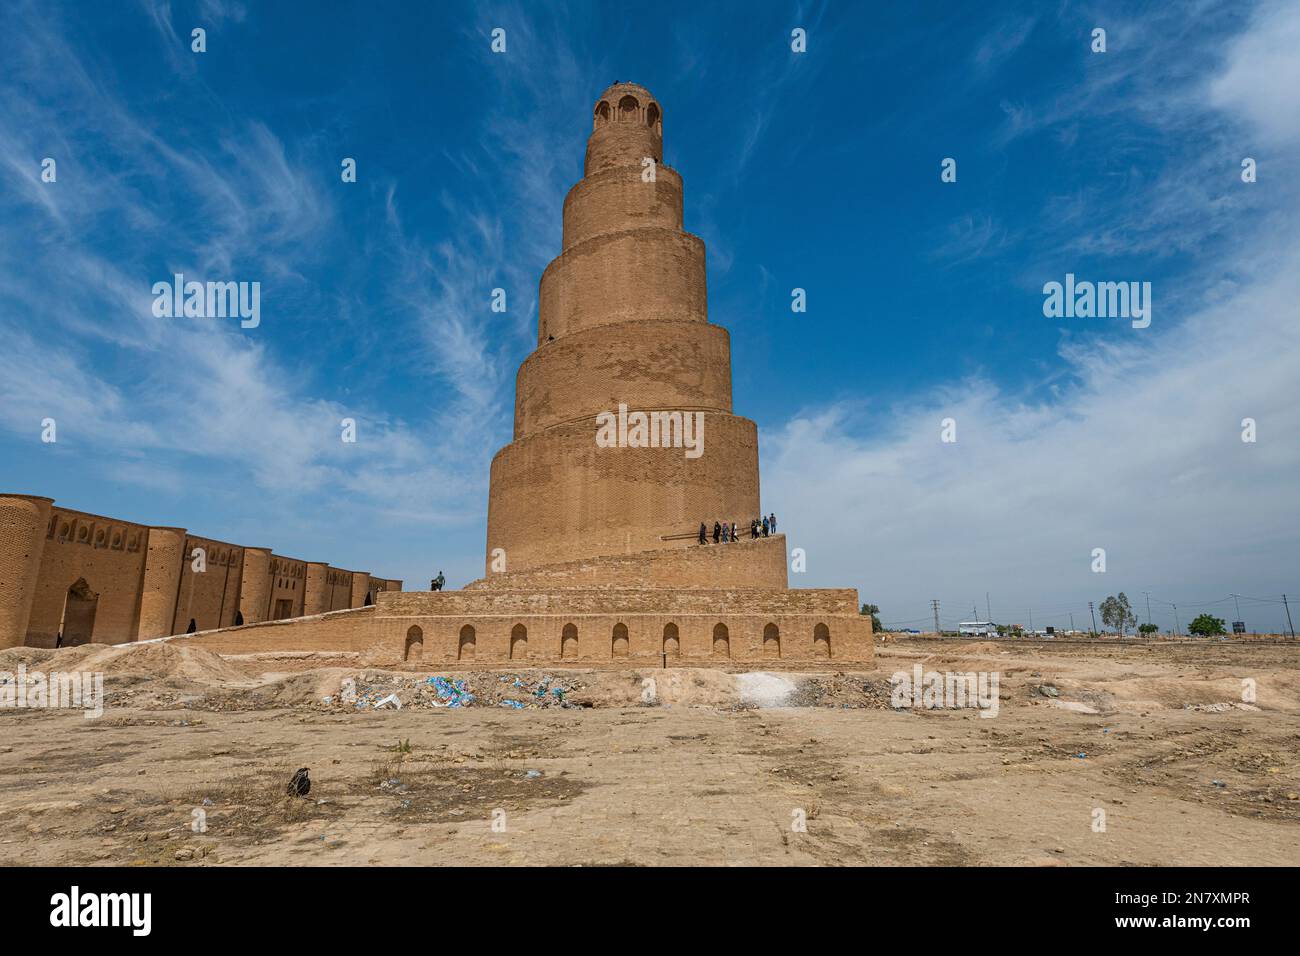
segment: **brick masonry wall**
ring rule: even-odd
[[[198,629],[205,630],[234,624],[242,575],[243,548],[223,542],[187,535],[185,543],[178,590],[175,602],[176,610],[169,633],[185,632],[192,618]],[[196,548],[204,551],[204,570],[200,572],[194,570]]]
[[[600,235],[570,248],[550,263],[542,275],[539,292],[539,341],[618,322],[661,319],[703,322],[707,320],[706,257],[704,241],[689,233],[668,229],[643,227],[626,231]]]
[[[66,640],[85,638],[97,643],[120,643],[184,632],[192,617],[200,630],[232,625],[239,610],[249,624],[267,618],[277,599],[288,600],[291,617],[303,616],[306,562],[274,555],[268,549],[243,547],[186,533],[185,529],[142,525],[64,508],[38,496],[0,495],[0,646],[54,646],[62,622]],[[323,566],[321,601],[328,607],[350,608],[354,591],[354,572]],[[374,589],[401,590],[401,580],[363,578]],[[89,598],[69,604],[69,589],[83,579]],[[194,548],[205,550],[206,571],[194,571]],[[357,601],[364,602],[365,590],[360,589]],[[65,609],[72,607],[71,625]]]
[[[727,413],[732,411],[729,335],[721,326],[695,322],[645,321],[605,326],[572,334],[540,347],[522,363],[516,379],[515,439],[532,435],[545,428],[585,418],[592,421],[591,430],[595,432],[594,416],[603,411],[617,412],[620,401],[631,410],[703,410]]]
[[[241,654],[274,651],[358,651],[373,645],[378,637],[374,627],[374,607],[363,607],[280,621],[270,621],[172,638],[173,641],[183,641],[185,646],[199,647],[220,654]]]
[[[607,589],[587,592],[434,593],[416,592],[386,595],[375,607],[222,630],[175,639],[222,654],[286,651],[356,651],[366,663],[381,665],[413,664],[457,666],[572,662],[574,666],[659,664],[667,652],[669,665],[731,666],[745,664],[870,665],[874,656],[870,620],[856,613],[857,595],[853,589],[774,591],[740,589],[696,592],[683,598],[680,593],[648,590],[618,592]]]
[[[630,613],[482,616],[467,624],[464,618],[421,615],[399,618],[377,618],[378,641],[361,653],[368,662],[390,665],[417,661],[427,666],[456,666],[463,663],[494,664],[557,664],[571,660],[576,667],[591,664],[660,664],[666,652],[669,666],[691,663],[708,666],[759,665],[766,661],[811,664],[844,662],[870,666],[873,656],[870,621],[862,622],[859,616],[774,614],[761,616],[739,613],[733,608],[710,614],[695,615],[680,613],[638,614]]]
[[[593,111],[593,131],[588,141],[583,174],[588,176],[614,166],[639,164],[641,157],[651,157],[657,162],[662,162],[662,122],[652,121],[652,115],[662,117],[662,109],[647,89],[634,83],[619,83],[611,86],[602,94]],[[630,96],[633,106],[631,110],[624,108]]]
[[[333,611],[352,607],[352,572],[339,569],[330,568],[327,575],[327,610]]]
[[[290,610],[287,617],[299,617],[308,614],[306,600],[308,562],[273,555],[271,562],[270,607],[266,620],[274,620],[278,618],[277,607],[281,601],[288,601]]]
[[[0,495],[0,649],[23,644],[28,628],[33,604],[38,586],[38,573],[50,520],[52,500],[35,496]]]
[[[245,548],[243,558],[243,571],[241,579],[239,603],[240,612],[245,623],[250,624],[261,622],[269,619],[271,606],[270,596],[273,585],[271,567],[273,554],[269,548]]]
[[[54,646],[63,618],[69,588],[81,579],[89,590],[98,595],[93,621],[92,641],[103,635],[115,635],[118,641],[132,640],[137,632],[141,588],[148,549],[148,527],[61,508],[54,506],[38,573],[36,597],[24,642],[34,646]]]
[[[699,546],[695,538],[664,543],[670,550],[657,550],[625,555],[598,557],[547,565],[515,572],[493,573],[468,585],[464,590],[545,590],[600,587],[637,588],[786,588],[788,583],[785,536],[776,536],[754,540],[745,539],[737,543]]]
[[[642,167],[638,164],[615,167],[586,177],[572,187],[564,202],[562,248],[566,249],[598,235],[630,228],[655,227],[679,231],[683,228],[683,180],[678,172],[662,164],[657,167],[653,184],[644,182]]]
[[[726,518],[743,527],[760,513],[757,432],[752,420],[708,412],[704,416],[704,454],[692,460],[680,448],[601,448],[596,445],[594,421],[558,426],[507,446],[492,460],[485,569],[489,569],[494,548],[505,549],[507,570],[522,570],[555,561],[644,551],[673,546],[661,541],[661,536],[694,532],[700,522]]]

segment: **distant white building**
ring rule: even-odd
[[[995,624],[990,622],[969,621],[971,622],[960,622],[958,626],[958,634],[963,635],[986,636],[997,636],[997,628]]]

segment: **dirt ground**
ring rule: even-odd
[[[896,640],[880,646],[874,671],[741,675],[707,669],[437,671],[392,673],[363,668],[347,655],[286,654],[223,658],[182,644],[0,651],[0,670],[103,672],[107,703],[98,719],[67,709],[0,709],[0,864],[223,865],[255,864],[552,865],[1300,865],[1300,647],[1230,643],[1048,646]],[[998,673],[998,712],[891,708],[890,675],[918,664],[926,671]],[[468,706],[446,707],[432,674],[465,680],[444,695],[473,694]],[[310,768],[310,794],[286,796],[285,785],[298,767]],[[392,693],[404,706],[373,707]]]

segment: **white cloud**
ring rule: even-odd
[[[1166,183],[1131,191],[1117,216],[1121,233],[1158,223],[1175,250],[1197,246],[1193,217],[1210,220],[1228,241],[1201,262],[1195,282],[1210,289],[1193,309],[1176,289],[1156,298],[1156,323],[1144,333],[1117,321],[1064,340],[1060,352],[1075,374],[1055,385],[1051,402],[1027,401],[979,378],[890,401],[885,430],[865,438],[858,408],[812,408],[764,435],[764,505],[777,511],[793,545],[808,549],[809,575],[796,586],[858,586],[863,600],[880,604],[886,620],[926,621],[931,597],[943,601],[945,622],[966,616],[990,589],[995,618],[1025,623],[1027,608],[1040,608],[1034,623],[1065,625],[1073,607],[1076,626],[1086,625],[1086,603],[1121,590],[1179,601],[1218,600],[1233,590],[1270,596],[1295,587],[1295,528],[1300,526],[1300,382],[1294,367],[1300,344],[1300,234],[1294,214],[1298,189],[1274,181],[1265,199],[1278,213],[1249,226],[1197,190]],[[1283,87],[1296,64],[1274,65],[1279,84],[1261,74],[1284,48],[1293,58],[1297,43],[1285,43],[1300,12],[1261,15],[1230,47],[1224,73],[1210,83],[1220,107],[1240,109],[1230,120],[1275,140],[1292,134],[1300,82]],[[1251,613],[1257,626],[1281,626],[1280,606],[1258,605]],[[1140,232],[1143,252],[1159,255],[1159,228]],[[940,442],[940,421],[956,419],[958,443]],[[1092,548],[1107,549],[1107,574],[1091,572]],[[1258,421],[1258,443],[1241,442],[1241,420]],[[1170,83],[1160,97],[1190,103],[1188,90]],[[1077,250],[1068,222],[1057,222],[1057,238]],[[1181,167],[1195,183],[1205,167],[1191,157]],[[1243,100],[1251,88],[1268,90],[1258,102]],[[1158,619],[1171,623],[1170,608],[1155,604]],[[1095,195],[1084,202],[1095,214],[1105,208]],[[1137,249],[1131,235],[1115,249]],[[1185,208],[1171,208],[1177,193]]]
[[[895,404],[889,433],[874,439],[855,438],[848,410],[835,408],[806,413],[766,436],[764,499],[781,514],[793,545],[808,549],[811,583],[859,586],[864,600],[881,604],[888,618],[914,618],[935,597],[966,602],[990,589],[1018,609],[1151,587],[1166,595],[1219,597],[1231,590],[1278,592],[1294,569],[1294,529],[1300,525],[1296,477],[1300,472],[1300,383],[1293,366],[1300,343],[1295,303],[1300,300],[1300,242],[1292,242],[1273,273],[1148,344],[1139,332],[1119,331],[1108,345],[1098,342],[1065,350],[1080,378],[1053,404],[1025,404],[979,380]],[[1091,550],[1106,548],[1110,567],[1105,576],[1090,571]],[[1248,416],[1258,421],[1258,443],[1242,443],[1240,422]],[[940,421],[951,416],[957,423],[957,443],[940,442]]]
[[[1293,2],[1265,3],[1256,13],[1251,29],[1238,36],[1229,44],[1225,69],[1209,83],[1210,102],[1218,108],[1242,118],[1269,144],[1288,144],[1300,141],[1300,6]]]

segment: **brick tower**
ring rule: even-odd
[[[704,242],[683,229],[683,180],[677,171],[662,164],[663,109],[648,90],[634,83],[615,83],[596,102],[582,179],[570,191],[563,205],[563,249],[540,277],[538,345],[517,371],[514,440],[498,452],[491,465],[486,568],[491,576],[494,556],[504,554],[506,570],[514,572],[554,563],[686,548],[695,545],[699,523],[734,522],[748,538],[749,522],[760,515],[757,429],[753,421],[732,414],[729,335],[725,329],[708,321]],[[598,414],[617,414],[622,405],[631,413],[670,413],[701,425],[699,455],[692,457],[680,447],[603,447],[597,442]],[[783,554],[780,562],[755,562],[752,574],[730,582],[772,587],[786,585]]]
[[[817,667],[871,664],[871,619],[860,614],[856,589],[790,589],[784,534],[749,539],[749,522],[761,515],[756,425],[732,413],[729,340],[726,330],[707,321],[704,242],[683,230],[683,188],[680,173],[662,165],[662,108],[646,88],[619,82],[605,91],[595,105],[583,178],[570,190],[563,207],[563,248],[540,279],[538,345],[517,372],[514,440],[498,452],[491,465],[486,576],[457,591],[377,592],[374,604],[328,620],[314,615],[276,625],[272,646],[356,651],[367,664],[491,668],[509,662],[588,667]],[[42,521],[38,505],[11,508],[15,539],[34,540]],[[256,624],[213,638],[213,647],[249,647]],[[711,527],[722,520],[739,526],[739,542],[712,544]],[[336,580],[324,565],[306,567],[306,582]],[[659,422],[637,438],[636,414]],[[709,544],[697,543],[700,523],[709,526]],[[621,420],[610,442],[610,418]],[[300,614],[320,609],[310,600]]]

